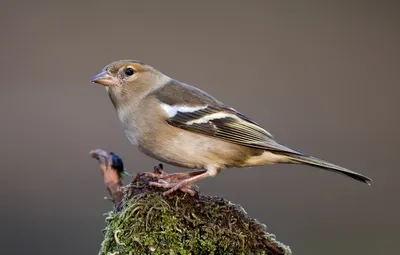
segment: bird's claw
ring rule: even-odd
[[[199,190],[197,186],[193,184],[187,184],[183,181],[178,183],[173,183],[173,185],[166,185],[166,188],[168,188],[168,190],[164,192],[163,193],[164,196],[167,196],[174,192],[178,190],[180,190],[185,193],[187,193],[193,197],[196,195]]]
[[[163,188],[164,189],[169,189],[166,191],[162,193],[164,194],[162,195],[167,196],[175,191],[180,190],[185,193],[187,193],[192,196],[194,196],[196,195],[198,191],[198,187],[192,184],[190,184],[187,186],[181,186],[180,183],[170,183],[164,180],[159,179],[158,182],[149,182],[149,185],[155,187]]]
[[[159,165],[154,167],[154,172],[152,173],[145,173],[145,176],[149,177],[156,178],[159,180],[155,182],[149,182],[149,185],[155,187],[163,188],[164,189],[168,189],[167,191],[163,192],[163,195],[166,196],[177,190],[181,190],[182,192],[187,193],[192,196],[196,195],[198,191],[198,187],[195,185],[191,184],[187,185],[183,185],[184,183],[179,181],[183,178],[182,177],[183,174],[166,174],[162,169],[162,164]]]

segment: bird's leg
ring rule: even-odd
[[[178,184],[182,179],[187,179],[205,172],[205,170],[197,171],[186,173],[176,173],[168,174],[163,170],[163,166],[164,165],[160,164],[156,166],[155,165],[153,172],[148,173],[144,173],[146,177],[154,178],[159,179],[155,182],[149,182],[149,185],[152,186],[164,188],[171,188]],[[191,195],[191,196],[195,196],[196,192],[198,191],[198,187],[194,185],[188,184],[189,185],[182,186],[176,189],[176,190],[180,190]]]
[[[188,185],[190,186],[184,186],[179,188],[182,192],[187,193],[192,196],[195,196],[197,191],[198,191],[198,188],[194,189],[193,185]],[[158,182],[151,182],[150,184],[151,186],[155,186],[159,187],[164,188],[167,186],[173,187],[177,183],[169,183],[166,181],[160,179]]]
[[[199,175],[200,174],[205,172],[205,170],[196,171],[192,172],[184,173],[174,173],[168,174],[158,167],[154,167],[154,172],[152,173],[145,173],[145,176],[148,177],[161,179],[166,181],[169,183],[175,183],[188,178]],[[160,164],[161,166],[163,165],[161,164]]]
[[[198,175],[203,173],[207,171],[204,170],[199,170],[201,171],[196,171],[185,173],[175,173],[169,174],[163,178],[161,178],[171,183],[176,183],[181,181],[182,180],[188,179],[192,177],[198,176]]]
[[[217,175],[222,169],[212,165],[206,166],[206,170],[187,173],[188,178],[184,179],[177,183],[173,185],[173,183],[168,183],[168,184],[164,186],[158,185],[154,185],[156,186],[165,188],[169,188],[169,190],[165,191],[162,195],[166,196],[179,189],[191,187],[191,185],[195,182],[206,178],[211,176],[212,177]]]
[[[150,182],[149,185],[168,189],[168,190],[163,193],[164,196],[168,195],[175,191],[179,189],[182,190],[182,188],[186,189],[190,187],[191,187],[192,183],[206,178],[210,176],[210,172],[204,170],[202,171],[198,171],[190,173],[188,173],[184,176],[189,177],[177,182],[179,183],[164,182],[164,180],[161,182]],[[182,177],[184,174],[180,175],[178,176]]]

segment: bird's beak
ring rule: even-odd
[[[119,81],[118,79],[114,77],[109,74],[105,71],[98,74],[92,78],[91,82],[100,84],[104,86],[111,87],[111,86],[115,86],[119,85]]]

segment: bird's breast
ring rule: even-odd
[[[125,127],[125,133],[128,139],[133,145],[138,146],[137,131],[133,129],[126,129]]]
[[[138,141],[138,129],[137,124],[135,120],[134,115],[130,108],[128,107],[124,107],[126,108],[117,109],[118,118],[124,129],[124,131],[128,139],[133,145],[137,146],[139,142]]]

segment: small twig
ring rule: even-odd
[[[116,207],[121,201],[123,196],[123,192],[121,188],[123,185],[121,179],[121,169],[116,168],[113,164],[113,157],[119,157],[113,153],[108,153],[102,149],[91,150],[90,155],[99,161],[99,165],[102,173],[104,177],[104,181],[105,185],[111,196]]]

